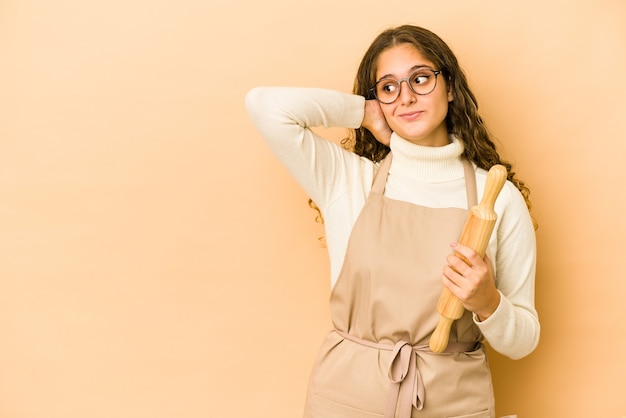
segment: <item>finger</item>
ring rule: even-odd
[[[467,260],[468,264],[473,265],[476,261],[480,259],[480,257],[475,250],[467,246],[457,242],[455,242],[450,244],[451,248],[459,255],[463,257]]]
[[[464,279],[463,275],[458,272],[450,266],[445,266],[443,270],[442,280],[444,280],[444,285],[446,281],[451,285],[455,287],[461,287],[462,283]]]
[[[447,266],[446,270],[442,276],[442,281],[444,286],[456,297],[464,304],[467,296],[467,291],[464,289],[462,281],[464,279]]]
[[[486,254],[483,260],[489,270],[492,271],[494,270],[493,266],[493,262],[490,257]]]
[[[456,294],[458,288],[459,288],[457,284],[447,276],[444,272],[441,277],[442,282],[444,286],[450,290],[453,294]]]
[[[449,254],[446,259],[448,266],[455,270],[458,274],[465,275],[471,270],[472,266],[468,262],[462,255],[458,254]]]

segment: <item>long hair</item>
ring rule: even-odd
[[[427,29],[410,25],[404,25],[384,31],[375,39],[366,52],[359,66],[354,84],[353,93],[370,99],[370,88],[376,83],[377,61],[380,54],[388,48],[402,44],[412,44],[424,57],[432,62],[437,69],[441,70],[453,95],[453,100],[449,104],[446,120],[447,130],[464,144],[464,157],[473,162],[482,169],[489,170],[493,165],[500,164],[507,168],[508,178],[521,192],[529,209],[531,205],[529,197],[530,191],[524,182],[516,177],[511,164],[501,159],[484,123],[478,112],[478,103],[468,84],[467,79],[451,49],[441,38]],[[357,154],[379,163],[391,149],[376,140],[373,134],[365,128],[361,127],[352,131],[350,136],[342,141],[343,146],[351,149]]]

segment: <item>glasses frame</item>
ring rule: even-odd
[[[437,85],[438,75],[442,73],[442,70],[434,70],[430,68],[421,68],[411,73],[408,77],[397,80],[389,78],[384,78],[377,81],[369,90],[371,97],[374,97],[379,103],[386,104],[391,104],[395,102],[400,96],[401,92],[402,82],[406,82],[407,85],[411,92],[415,93],[415,94],[424,96],[429,94],[433,92]],[[432,72],[435,77],[435,81],[432,90],[426,93],[420,93],[415,91],[411,85],[409,81],[416,73],[425,70]],[[376,86],[383,81],[387,82],[391,81],[395,82],[398,88],[397,95],[395,99],[389,102],[385,102],[378,98],[376,91]]]

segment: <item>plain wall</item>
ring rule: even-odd
[[[327,87],[349,92],[359,60],[374,36],[390,26],[411,22],[434,30],[455,50],[478,97],[484,118],[506,157],[531,188],[539,251],[536,296],[543,331],[537,351],[517,362],[491,352],[498,415],[517,414],[520,418],[589,417],[618,418],[626,415],[626,352],[624,255],[624,163],[626,144],[621,126],[626,110],[626,3],[622,0],[566,1],[467,1],[275,0],[238,2],[189,0],[146,1],[6,0],[0,3],[0,418],[301,417],[308,374],[321,340],[330,328],[328,311],[329,273],[327,255],[317,239],[324,233],[301,190],[269,152],[244,111],[244,93],[258,85],[293,85]],[[339,139],[344,131],[331,131]]]

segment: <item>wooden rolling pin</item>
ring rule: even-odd
[[[485,254],[497,217],[494,208],[495,201],[507,179],[507,169],[501,165],[494,165],[488,172],[484,193],[479,204],[470,208],[464,228],[458,242],[473,249],[482,258]],[[460,300],[444,287],[441,292],[437,307],[440,318],[435,330],[430,339],[429,346],[433,352],[440,353],[444,351],[448,344],[450,330],[454,320],[461,318],[464,312],[464,308]],[[457,256],[466,261],[464,257],[455,251]]]

